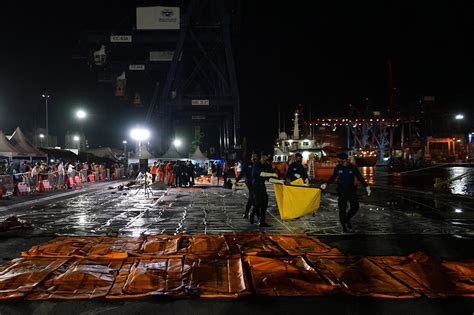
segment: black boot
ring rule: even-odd
[[[352,226],[350,222],[350,220],[351,219],[347,220],[346,224],[347,228],[352,229]]]
[[[250,216],[249,220],[251,224],[254,224],[255,223],[254,219],[255,221],[255,212],[253,208],[251,214],[250,212]]]

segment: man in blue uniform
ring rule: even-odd
[[[242,169],[242,170],[236,179],[236,183],[237,182],[243,178],[245,178],[245,182],[248,189],[248,198],[244,213],[243,218],[247,219],[249,216],[249,212],[253,204],[254,196],[253,196],[252,173],[253,164],[258,161],[258,155],[254,152],[251,157],[251,160],[245,163]]]
[[[289,165],[288,170],[285,176],[286,180],[290,181],[290,182],[295,180],[299,178],[301,178],[306,182],[304,183],[308,184],[308,176],[306,171],[303,165],[302,164],[302,156],[300,153],[296,153],[295,156],[295,161]]]
[[[266,223],[266,212],[268,205],[268,196],[266,190],[265,182],[272,174],[271,165],[268,161],[268,155],[262,152],[259,160],[254,163],[252,169],[252,184],[253,188],[254,202],[252,210],[250,216],[250,223],[254,224],[254,218],[256,214],[260,217],[259,227],[266,227],[271,226]]]
[[[337,183],[338,205],[340,222],[344,232],[347,232],[347,228],[351,229],[352,227],[350,220],[355,215],[359,208],[359,203],[356,191],[355,178],[365,187],[368,195],[370,196],[371,192],[370,188],[357,167],[349,162],[347,153],[341,153],[337,155],[339,163],[334,170],[333,174],[326,183],[321,184],[321,190],[326,189],[327,185],[333,183],[337,178]],[[350,204],[350,210],[346,213],[348,201]]]

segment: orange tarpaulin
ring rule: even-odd
[[[125,298],[140,297],[150,295],[160,295],[175,296],[184,295],[185,291],[185,285],[183,277],[190,270],[189,266],[183,264],[183,259],[179,258],[158,258],[148,259],[130,258],[124,262],[114,285],[107,298]]]
[[[264,234],[235,234],[231,235],[224,235],[230,249],[231,253],[236,254],[250,255],[269,256],[281,256],[285,255],[285,252],[279,248],[277,244],[270,239]]]
[[[24,257],[30,256],[37,257],[76,257],[93,259],[122,259],[127,258],[128,253],[138,252],[142,244],[143,240],[138,238],[124,238],[102,237],[61,237],[52,240],[47,243],[32,247],[29,251],[22,253]]]
[[[337,257],[328,257],[313,255],[306,255],[309,260],[331,283],[340,287],[342,291],[352,295],[359,296],[385,297],[396,298],[411,298],[419,296],[414,290],[408,287],[387,273],[381,268],[365,257],[349,257],[345,256]]]
[[[208,235],[198,234],[196,235],[188,236],[189,242],[189,246],[187,249],[187,253],[190,254],[202,256],[223,257],[227,257],[229,254],[229,248],[227,244],[224,236],[220,235]]]
[[[190,291],[203,297],[238,297],[250,293],[248,285],[245,276],[241,258],[219,259],[212,259],[193,257],[187,257],[188,264],[191,265],[191,272],[188,286]]]
[[[334,248],[323,243],[318,240],[305,235],[269,235],[268,237],[274,241],[290,255],[296,256],[300,255],[309,254],[316,254],[333,255],[337,256],[343,254],[336,248]]]
[[[18,258],[6,263],[0,267],[0,299],[14,298],[23,297],[28,293],[49,275],[53,271],[62,266],[69,259],[65,258],[54,259],[48,258]]]
[[[249,265],[251,273],[253,285],[257,294],[273,296],[321,296],[332,292],[337,289],[336,285],[331,284],[319,275],[317,271],[307,264],[305,260],[301,257],[282,259],[253,256],[248,256],[245,258]]]
[[[121,260],[99,260],[73,259],[53,272],[27,296],[27,299],[34,300],[61,299],[87,299],[106,296],[113,284],[123,261]]]
[[[85,299],[98,297],[117,298],[130,298],[151,295],[177,296],[196,295],[207,297],[238,297],[250,294],[253,287],[255,294],[274,296],[318,296],[335,292],[343,292],[351,295],[390,298],[411,298],[423,295],[432,298],[455,296],[474,297],[474,260],[462,261],[445,261],[427,256],[423,253],[416,253],[406,256],[372,256],[362,257],[344,256],[339,250],[307,235],[273,235],[248,233],[221,235],[165,235],[145,236],[138,238],[88,237],[61,237],[31,248],[19,258],[0,266],[0,299],[25,297],[29,299],[42,300],[55,298],[62,299]]]
[[[470,262],[461,263],[453,262],[445,262],[432,258],[421,252],[417,252],[407,256],[384,256],[370,257],[370,259],[378,264],[385,270],[393,276],[403,281],[418,292],[432,298],[452,296],[474,296],[474,263]]]
[[[180,244],[181,236],[177,235],[175,236],[171,235],[155,235],[151,236],[147,236],[146,240],[143,243],[141,249],[137,255],[142,256],[158,256],[173,255],[177,255],[180,248]]]

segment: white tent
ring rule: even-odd
[[[200,149],[200,147],[198,146],[195,151],[195,152],[191,154],[189,158],[190,160],[199,161],[204,161],[209,159],[204,155]]]
[[[44,157],[47,155],[46,154],[39,150],[34,146],[33,146],[23,133],[20,128],[21,127],[17,127],[13,134],[9,137],[10,144],[12,144],[18,152],[20,156],[40,157]]]
[[[163,160],[174,161],[183,159],[183,157],[179,154],[174,145],[170,145],[170,146],[166,153],[165,153],[158,159]]]
[[[18,152],[14,146],[9,142],[2,130],[0,130],[0,156],[4,156],[9,158],[10,159],[14,156],[18,154]]]

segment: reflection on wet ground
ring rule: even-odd
[[[399,188],[425,190],[434,190],[435,178],[438,178],[446,184],[439,190],[446,193],[464,195],[474,196],[474,167],[457,166],[449,167],[438,167],[434,166],[421,171],[415,170],[399,173],[390,173],[387,167],[362,167],[361,172],[369,184],[374,185],[387,186]]]
[[[121,192],[103,190],[85,194],[59,202],[42,205],[16,211],[13,214],[34,224],[36,230],[48,235],[101,235],[113,233],[125,236],[138,236],[142,234],[210,233],[259,231],[258,227],[247,222],[242,217],[247,195],[246,188],[239,189],[235,192],[217,187],[206,187],[202,190],[170,189],[166,191],[155,191],[155,196],[147,198],[142,191],[137,195],[135,191]],[[456,234],[465,237],[474,236],[474,207],[471,200],[462,201],[451,199],[419,196],[415,197],[401,194],[391,194],[381,198],[361,198],[361,208],[353,220],[354,234]],[[337,197],[327,193],[323,195],[320,209],[314,216],[310,215],[294,220],[280,221],[271,185],[269,185],[269,208],[268,223],[272,226],[261,231],[269,233],[307,233],[317,235],[343,234],[338,222]],[[0,220],[12,215],[3,214]]]

